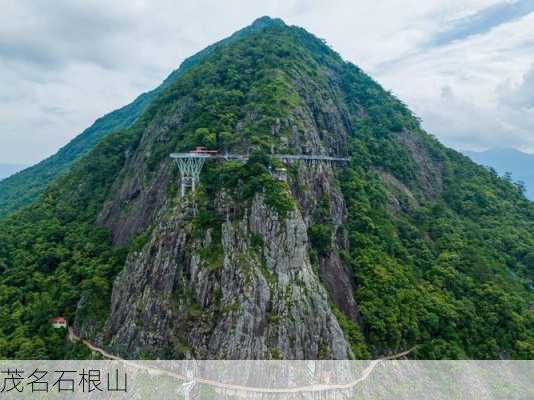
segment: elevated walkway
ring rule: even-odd
[[[169,156],[176,161],[180,172],[181,180],[181,196],[184,196],[188,187],[194,191],[199,180],[200,173],[205,162],[210,159],[247,162],[250,155],[228,154],[220,154],[215,151],[206,150],[202,147],[198,147],[193,151],[185,153],[173,153]],[[298,161],[302,161],[310,163],[326,162],[339,163],[348,162],[350,158],[328,156],[324,155],[309,155],[301,154],[297,155],[285,154],[271,154],[270,157],[281,160],[284,162]]]

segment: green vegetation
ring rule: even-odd
[[[351,346],[351,350],[353,354],[354,359],[360,360],[363,359],[368,359],[370,355],[368,351],[366,341],[364,336],[362,333],[360,326],[353,321],[348,318],[344,313],[332,305],[333,312],[337,319],[339,324]]]
[[[120,174],[134,174],[122,169],[133,153],[147,170],[143,178],[149,181],[168,163],[168,153],[189,150],[198,145],[251,155],[247,163],[209,161],[205,166],[195,198],[197,213],[192,219],[194,238],[204,238],[208,229],[212,240],[200,254],[214,276],[222,263],[221,226],[224,220],[220,207],[223,196],[231,218],[241,217],[258,194],[282,219],[298,206],[290,193],[313,190],[297,180],[297,168],[291,168],[289,183],[277,180],[271,173],[280,165],[268,156],[272,149],[301,153],[307,143],[295,144],[311,127],[318,131],[325,149],[351,152],[351,162],[338,176],[348,215],[340,229],[351,245],[342,251],[337,246],[328,195],[322,198],[312,216],[308,232],[315,259],[340,250],[343,261],[352,270],[356,284],[354,293],[361,321],[354,322],[337,309],[333,310],[357,358],[373,356],[420,345],[414,356],[421,358],[533,358],[532,275],[534,268],[534,205],[525,199],[519,187],[446,148],[424,132],[410,111],[358,68],[345,62],[321,41],[301,29],[286,27],[278,23],[265,24],[225,46],[213,47],[164,86],[138,116],[133,112],[104,129],[57,169],[44,165],[48,178],[24,175],[1,185],[14,185],[15,189],[1,190],[0,213],[18,208],[21,203],[9,202],[37,180],[48,182],[78,159],[69,172],[58,179],[31,205],[0,221],[0,358],[29,357],[56,358],[85,356],[78,348],[67,345],[61,330],[52,330],[47,319],[60,314],[90,334],[98,331],[108,315],[112,281],[124,264],[127,253],[141,250],[151,237],[149,230],[136,236],[125,250],[113,246],[110,230],[94,223]],[[203,310],[190,293],[178,293],[175,301],[189,306],[184,319],[191,323],[203,317]],[[342,109],[343,125],[350,136],[345,144],[327,112],[332,109]],[[254,249],[262,248],[263,238],[253,235],[248,239]],[[186,342],[175,342],[176,355],[189,352]],[[281,323],[279,315],[269,314],[270,323]],[[163,188],[168,197],[177,196],[174,188]],[[43,189],[37,185],[35,193],[22,200],[23,204]],[[282,357],[278,348],[271,351],[272,358]],[[329,357],[323,344],[319,356]],[[139,150],[141,140],[151,143]],[[276,281],[264,270],[270,284]],[[119,126],[125,129],[106,134]]]
[[[123,266],[126,253],[123,249],[112,249],[110,233],[106,228],[94,226],[94,218],[101,203],[107,195],[114,176],[123,161],[124,150],[132,144],[133,132],[125,132],[121,135],[112,135],[103,140],[91,154],[78,163],[71,173],[49,188],[41,201],[0,222],[0,313],[2,321],[0,328],[0,358],[67,358],[82,355],[77,348],[65,343],[65,331],[53,329],[48,322],[51,317],[62,315],[71,323],[75,321],[87,329],[99,330],[107,315],[113,278]]]
[[[324,256],[332,251],[332,243],[333,227],[330,219],[329,202],[328,198],[323,198],[319,204],[313,215],[315,223],[309,227],[308,232],[309,239],[312,247],[320,256]]]
[[[455,159],[446,161],[443,166],[448,182],[442,198],[401,215],[392,213],[388,205],[387,188],[375,173],[354,163],[341,180],[349,214],[347,227],[352,245],[344,260],[352,267],[358,286],[355,295],[361,313],[366,341],[375,354],[422,344],[416,355],[421,358],[490,358],[507,357],[532,358],[533,320],[529,311],[532,295],[528,288],[532,268],[527,265],[529,250],[534,246],[532,221],[533,207],[514,186],[454,154]]]

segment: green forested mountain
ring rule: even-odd
[[[37,164],[26,169],[4,180],[0,180],[0,217],[17,210],[29,204],[45,191],[51,181],[68,171],[73,163],[85,155],[105,136],[111,132],[119,131],[132,125],[151,102],[160,93],[183,73],[203,59],[216,48],[232,42],[257,30],[263,28],[265,23],[274,23],[260,18],[253,24],[235,33],[231,36],[212,45],[185,60],[177,70],[173,71],[161,85],[154,90],[141,94],[131,103],[98,119],[88,128],[53,155]]]
[[[54,181],[37,201],[0,222],[0,358],[85,357],[63,340],[63,332],[52,329],[47,322],[51,316],[64,315],[79,335],[125,357],[174,358],[368,358],[418,346],[411,358],[533,358],[532,273],[534,266],[534,206],[516,186],[441,144],[423,130],[408,108],[354,65],[346,62],[322,41],[302,29],[264,18],[261,27],[209,52],[160,91],[131,125],[105,136],[63,176]],[[251,154],[247,162],[207,161],[197,191],[181,198],[177,192],[179,175],[168,154],[191,149],[198,145],[236,154]],[[294,162],[282,163],[270,154],[319,154],[351,158],[346,164]],[[288,179],[281,179],[273,172],[284,166]]]

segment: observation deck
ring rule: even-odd
[[[221,154],[213,150],[208,150],[203,147],[198,147],[194,150],[186,153],[173,153],[169,156],[176,161],[180,172],[181,180],[181,196],[185,195],[186,188],[190,187],[194,191],[199,181],[200,173],[206,160],[212,159],[247,162],[250,155],[228,154]],[[309,155],[301,154],[297,155],[287,154],[270,154],[270,158],[278,159],[284,162],[299,161],[301,160],[309,163],[326,162],[339,163],[348,162],[350,158],[340,157],[335,157],[324,155]]]

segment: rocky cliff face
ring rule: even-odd
[[[485,235],[473,233],[472,217],[461,213],[476,209],[470,194],[461,191],[467,186],[475,187],[482,178],[487,186],[494,185],[494,194],[479,203],[496,210],[495,200],[509,194],[517,206],[517,214],[498,213],[501,223],[529,214],[519,194],[463,161],[420,130],[417,121],[405,107],[354,66],[346,63],[323,43],[298,28],[289,28],[277,23],[212,54],[168,87],[134,127],[132,144],[128,146],[106,198],[97,211],[96,223],[111,230],[114,246],[130,250],[123,271],[114,279],[109,315],[98,333],[80,321],[78,329],[114,352],[129,357],[272,359],[277,358],[302,359],[368,357],[438,340],[437,353],[430,344],[424,357],[458,357],[463,350],[455,331],[462,323],[458,316],[476,306],[464,300],[467,292],[480,301],[470,285],[481,276],[479,265],[484,263],[471,254],[484,248],[488,262],[507,269],[501,255],[491,252],[503,243],[490,246],[479,239]],[[239,154],[252,154],[248,164],[214,161],[205,164],[198,190],[182,198],[177,194],[178,173],[168,156],[173,151],[188,151],[198,145]],[[270,153],[311,154],[351,156],[349,164],[286,162],[287,182],[276,179]],[[523,263],[515,255],[505,261],[520,275]],[[489,232],[496,222],[477,219]],[[522,254],[526,241],[513,254]],[[460,229],[449,226],[452,219]]]
[[[220,243],[215,243],[210,229],[197,238],[192,237],[192,226],[185,213],[192,211],[181,205],[177,206],[168,217],[163,216],[152,233],[151,239],[140,252],[131,255],[124,270],[114,284],[111,312],[106,328],[106,342],[128,354],[143,352],[161,352],[161,348],[169,348],[170,355],[203,358],[240,359],[264,359],[268,358],[311,359],[326,357],[344,359],[350,356],[350,347],[347,343],[329,304],[328,294],[310,263],[307,229],[299,209],[295,209],[285,218],[281,218],[257,195],[242,219],[232,221],[228,219],[221,225]],[[219,245],[221,254],[213,256]]]
[[[127,354],[151,353],[160,354],[163,347],[173,357],[230,358],[290,358],[294,359],[351,358],[351,349],[330,307],[336,306],[356,322],[359,315],[353,295],[354,283],[348,267],[341,261],[338,250],[347,247],[347,238],[342,226],[347,212],[335,173],[341,166],[320,162],[285,165],[292,171],[287,192],[295,207],[287,216],[280,216],[257,195],[247,207],[218,197],[217,213],[225,219],[217,236],[208,230],[199,237],[192,234],[192,216],[196,211],[192,197],[187,202],[180,198],[176,206],[166,195],[167,188],[180,184],[174,165],[165,159],[155,172],[147,172],[146,156],[171,133],[168,128],[147,128],[137,152],[130,157],[114,185],[114,195],[100,214],[98,221],[112,227],[116,244],[125,245],[136,234],[154,225],[150,241],[140,252],[130,255],[127,265],[114,284],[111,312],[105,330],[105,342]],[[303,102],[289,117],[271,124],[271,135],[274,140],[281,138],[278,151],[311,154],[341,154],[348,137],[343,121],[345,115],[329,100],[316,99]],[[318,219],[315,215],[322,202],[331,228],[329,250],[316,254],[306,232]],[[179,126],[187,109],[182,108],[171,120]],[[236,208],[243,218],[234,219]],[[327,133],[335,130],[337,137]]]
[[[111,190],[112,194],[100,212],[96,221],[111,228],[116,246],[126,245],[143,232],[150,231],[150,240],[140,249],[130,255],[124,270],[114,282],[110,315],[100,339],[122,354],[167,354],[172,357],[228,358],[351,358],[351,350],[331,307],[339,309],[354,321],[358,321],[358,309],[353,293],[355,283],[349,268],[340,258],[339,251],[348,247],[347,233],[343,228],[347,211],[336,175],[342,166],[323,162],[288,164],[288,184],[284,190],[293,205],[290,213],[282,216],[266,203],[261,191],[243,205],[220,190],[215,198],[215,212],[224,221],[217,227],[194,233],[195,214],[199,212],[193,193],[183,200],[168,192],[179,184],[176,168],[166,156],[153,168],[149,166],[151,157],[173,140],[195,111],[194,94],[188,93],[160,120],[145,127],[136,151],[126,156],[126,161]],[[332,66],[324,65],[324,72],[333,77],[331,81],[316,83],[310,75],[296,69],[288,70],[285,78],[299,100],[292,106],[276,113],[267,131],[271,150],[281,153],[345,155],[351,130],[347,109],[340,99],[341,88]],[[254,147],[245,133],[248,129],[266,124],[258,106],[236,123],[233,144],[225,150],[242,153]],[[317,253],[307,231],[317,223],[327,221],[330,227],[325,248]]]

